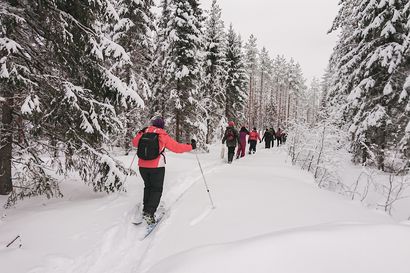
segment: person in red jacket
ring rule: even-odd
[[[260,136],[255,127],[254,127],[252,131],[249,134],[248,143],[249,141],[250,146],[249,150],[249,154],[254,153],[256,153],[256,147],[258,139],[260,142],[261,140]]]
[[[165,149],[167,149],[175,153],[181,153],[188,152],[196,148],[196,141],[191,139],[191,144],[182,144],[177,142],[168,135],[164,129],[165,124],[163,118],[157,118],[152,121],[152,126],[143,129],[136,135],[132,141],[133,147],[138,147],[140,139],[144,133],[154,133],[158,134],[159,152],[160,152],[158,157],[152,160],[144,160],[139,158],[138,164],[140,173],[144,181],[143,214],[143,219],[149,224],[155,223],[155,219],[154,215],[159,205],[163,190],[163,185],[164,181],[166,160]]]

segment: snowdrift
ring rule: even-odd
[[[396,225],[332,224],[301,228],[268,234],[263,236],[226,244],[214,245],[197,248],[165,259],[150,269],[147,273],[251,273],[279,273],[283,272],[290,273],[316,273],[320,272],[337,273],[410,273],[410,226]]]

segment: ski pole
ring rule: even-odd
[[[212,208],[212,209],[216,209],[215,208],[210,191],[208,185],[206,181],[205,175],[204,175],[203,171],[199,158],[197,154],[195,154],[196,156],[197,161],[200,168],[201,172],[204,182],[206,189],[207,190],[210,201]]]
[[[137,151],[134,156],[130,165],[128,169],[131,171],[131,169],[135,160],[138,151]],[[125,186],[127,179],[129,175],[130,174],[127,174],[123,182],[122,187],[125,188]]]

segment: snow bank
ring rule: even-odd
[[[349,272],[372,273],[384,273],[388,272],[401,273],[408,273],[410,266],[410,227],[402,225],[376,225],[341,224],[339,225],[324,225],[272,233],[267,235],[233,243],[209,246],[198,248],[167,258],[150,269],[148,273],[248,273],[270,273],[274,272],[299,273],[345,273]]]
[[[75,177],[68,177],[61,184],[65,196],[61,199],[45,200],[41,198],[28,199],[18,203],[17,207],[7,210],[0,208],[0,264],[4,273],[170,273],[199,272],[216,273],[220,272],[251,273],[267,272],[364,273],[401,273],[403,268],[409,268],[410,224],[394,225],[394,221],[384,213],[364,208],[359,202],[349,201],[331,192],[318,189],[314,182],[312,175],[290,165],[284,147],[267,150],[258,148],[257,154],[236,161],[231,165],[225,164],[219,157],[219,144],[211,149],[211,153],[198,155],[216,207],[212,210],[195,154],[167,154],[167,170],[162,201],[169,212],[153,234],[144,241],[139,240],[142,229],[131,224],[135,205],[142,199],[143,183],[141,177],[129,177],[127,181],[127,192],[108,196],[94,193]],[[131,163],[133,155],[118,157],[127,167]],[[8,248],[4,247],[18,234],[21,239]]]

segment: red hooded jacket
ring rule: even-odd
[[[183,144],[179,143],[173,139],[166,133],[164,129],[158,128],[154,126],[150,126],[143,132],[139,132],[132,141],[133,147],[138,147],[139,141],[142,136],[144,132],[155,133],[159,134],[158,135],[160,151],[164,151],[163,153],[159,155],[156,159],[152,160],[147,160],[139,159],[138,166],[144,168],[154,168],[165,167],[165,152],[165,148],[175,153],[181,153],[188,152],[192,150],[191,144]]]
[[[255,141],[259,139],[260,142],[261,140],[261,139],[258,132],[256,131],[251,131],[249,134],[249,140],[255,140]]]

